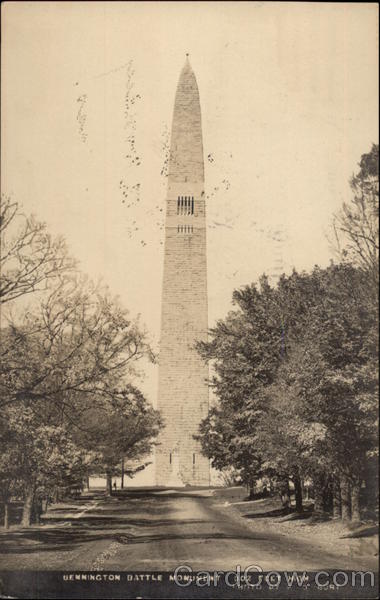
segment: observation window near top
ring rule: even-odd
[[[177,199],[177,215],[193,215],[194,213],[194,197],[192,196],[178,196]]]

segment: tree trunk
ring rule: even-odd
[[[110,497],[111,496],[113,492],[112,491],[112,478],[111,474],[107,473],[106,477],[107,483],[106,482],[107,488],[107,493]]]
[[[250,482],[248,486],[249,492],[249,500],[253,500],[255,495],[255,484],[251,482]]]
[[[290,502],[290,496],[289,481],[288,479],[284,479],[281,483],[280,492],[282,505],[285,510],[289,512],[291,503]]]
[[[124,458],[123,456],[121,463],[121,489],[125,488],[124,487]]]
[[[342,515],[341,504],[341,496],[340,483],[338,478],[334,476],[333,483],[333,518],[336,519],[340,519]]]
[[[9,503],[6,501],[4,504],[4,527],[5,529],[9,529]]]
[[[305,485],[304,483],[303,488],[303,495],[305,500],[309,501],[310,499],[309,485]]]
[[[324,508],[324,512],[328,513],[332,513],[333,509],[333,490],[332,479],[333,478],[329,477],[324,479],[324,483],[323,490]]]
[[[351,514],[351,499],[349,479],[345,476],[341,476],[340,480],[341,500],[341,512],[342,520],[350,520]]]
[[[35,499],[33,503],[32,514],[32,519],[35,523],[39,524],[40,522],[41,515],[43,511],[42,506],[42,500],[43,499],[39,498],[36,501]]]
[[[31,523],[32,510],[33,506],[34,494],[35,490],[34,485],[30,485],[27,489],[24,501],[22,516],[21,525],[24,527],[29,527]]]
[[[295,506],[296,512],[302,512],[303,510],[303,506],[302,487],[300,477],[296,474],[293,478],[294,487],[295,499]]]
[[[314,513],[324,513],[324,496],[323,477],[316,477],[313,479],[314,497]]]
[[[352,483],[351,490],[351,517],[352,521],[359,522],[361,521],[360,502],[360,480],[356,480]]]

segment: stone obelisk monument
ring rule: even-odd
[[[208,318],[207,303],[206,225],[205,212],[204,167],[200,103],[198,88],[188,57],[179,78],[175,99],[171,138],[168,179],[165,234],[165,244],[159,364],[158,406],[166,423],[156,451],[156,484],[166,486],[199,485],[209,486],[209,461],[200,453],[200,445],[193,437],[198,431],[199,422],[208,414],[208,369],[194,347],[195,341],[207,339]]]

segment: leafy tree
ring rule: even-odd
[[[253,494],[255,483],[261,472],[261,465],[260,458],[255,452],[249,431],[245,423],[238,422],[239,416],[235,414],[224,404],[210,408],[208,417],[202,421],[198,438],[201,442],[203,453],[211,460],[212,466],[221,472],[228,481],[235,481],[239,480],[247,485]]]
[[[305,352],[296,354],[296,358],[286,366],[291,377],[291,384],[287,390],[295,401],[298,414],[308,426],[318,426],[321,434],[316,447],[317,455],[323,457],[325,467],[319,470],[319,481],[329,475],[340,480],[341,487],[347,487],[347,479],[352,492],[346,501],[351,504],[344,513],[345,518],[350,515],[356,520],[361,520],[358,502],[360,484],[363,480],[365,465],[377,446],[377,369],[376,365],[377,345],[377,316],[367,292],[367,279],[365,273],[349,265],[332,266],[325,270],[316,269],[309,277],[315,280],[316,289],[314,307],[310,312],[302,346]]]
[[[0,366],[1,418],[11,423],[12,427],[0,440],[5,459],[13,462],[2,466],[3,481],[9,483],[10,490],[17,480],[24,502],[23,524],[30,522],[32,505],[43,489],[50,490],[82,479],[85,473],[95,465],[106,464],[113,469],[117,454],[119,463],[127,448],[135,457],[149,446],[148,440],[153,439],[160,425],[157,414],[150,412],[136,388],[131,393],[130,382],[139,376],[137,362],[143,357],[153,358],[146,335],[107,290],[98,288],[79,275],[63,277],[18,320],[9,318],[7,327],[2,328],[2,353]],[[92,436],[92,444],[83,444],[91,419],[101,420],[97,436]],[[12,439],[16,440],[26,458],[22,462],[14,460]],[[145,412],[145,422],[138,427],[136,418]],[[27,434],[23,437],[16,423],[21,423]],[[131,438],[133,424],[139,440]],[[46,463],[46,456],[51,456],[52,463]],[[128,394],[123,396],[122,389],[129,389]],[[124,399],[123,407],[118,405]]]
[[[136,461],[140,461],[150,453],[160,430],[163,424],[159,412],[153,409],[140,391],[134,386],[129,384],[108,402],[102,404],[101,419],[98,409],[91,409],[86,412],[77,431],[78,443],[90,450],[97,449],[97,458],[91,467],[98,472],[106,472],[108,493],[112,495],[112,476],[120,473],[121,461],[122,457],[130,465]],[[130,476],[142,468],[139,464],[137,466],[125,468],[125,473]]]
[[[260,289],[253,285],[234,292],[233,299],[236,310],[230,312],[224,321],[220,320],[210,332],[210,341],[198,343],[198,349],[205,360],[212,361],[213,373],[211,384],[219,401],[217,406],[211,410],[209,417],[202,423],[200,431],[200,440],[205,454],[211,459],[214,466],[220,469],[232,466],[238,470],[243,481],[252,489],[255,482],[262,474],[260,453],[256,443],[257,430],[256,426],[264,410],[264,389],[273,382],[277,367],[281,359],[282,345],[282,335],[277,305],[274,301],[274,292],[270,287],[267,280],[264,276],[260,282]]]
[[[204,452],[218,469],[237,468],[247,484],[264,475],[285,482],[291,478],[295,487],[297,508],[302,508],[302,477],[313,479],[316,511],[333,507],[335,516],[360,520],[360,488],[363,483],[372,495],[370,479],[377,461],[377,371],[378,339],[377,335],[378,275],[378,146],[373,145],[370,153],[362,155],[359,172],[351,180],[352,200],[344,205],[333,223],[341,264],[324,269],[316,268],[310,273],[296,273],[280,278],[277,288],[271,289],[266,278],[261,278],[259,287],[253,284],[233,292],[234,309],[210,331],[209,341],[198,346],[204,359],[212,363],[214,373],[211,382],[218,400],[200,429],[200,438]]]
[[[123,378],[136,376],[136,362],[144,356],[152,357],[145,333],[140,330],[137,322],[130,319],[127,311],[121,308],[117,300],[110,297],[106,290],[100,290],[84,279],[68,278],[61,281],[36,308],[25,313],[21,322],[9,321],[8,327],[2,330],[3,349],[0,369],[1,407],[23,400],[33,410],[57,410],[69,420],[72,410],[76,416],[78,400],[82,407],[118,394],[119,383]]]
[[[7,408],[7,424],[2,429],[2,434],[7,436],[1,439],[2,446],[7,449],[2,459],[2,472],[7,471],[7,482],[13,484],[13,491],[19,491],[24,499],[22,526],[28,526],[30,523],[34,501],[42,492],[46,495],[50,493],[58,486],[63,486],[73,482],[80,482],[88,466],[91,456],[76,445],[72,439],[68,430],[64,425],[59,426],[48,423],[49,419],[37,418],[31,409],[24,406],[22,412],[19,406],[13,406]]]
[[[344,492],[354,518],[359,518],[358,492],[368,460],[376,448],[376,389],[377,319],[373,304],[367,292],[367,278],[365,272],[347,264],[321,269],[316,267],[311,274],[294,272],[290,277],[282,276],[276,289],[270,288],[266,279],[262,279],[260,289],[252,284],[234,293],[234,301],[237,308],[211,330],[209,342],[198,345],[202,355],[214,365],[214,375],[211,382],[218,398],[218,404],[201,426],[200,435],[204,451],[218,468],[230,465],[242,469],[247,482],[265,474],[284,481],[291,479],[295,485],[297,508],[302,509],[301,478],[310,476],[314,482],[317,510],[327,508],[326,495],[333,479],[339,481],[339,488],[351,487],[351,494]]]

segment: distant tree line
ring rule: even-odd
[[[274,288],[263,275],[258,284],[247,285],[233,293],[233,309],[210,330],[208,342],[198,343],[199,353],[213,366],[211,382],[217,401],[201,425],[199,438],[205,453],[217,469],[229,475],[233,473],[253,490],[259,479],[280,491],[285,504],[289,504],[289,482],[293,483],[297,511],[303,510],[305,481],[312,482],[315,513],[328,512],[339,518],[360,521],[365,510],[369,514],[377,507],[378,430],[378,146],[374,145],[369,153],[362,156],[358,173],[351,180],[352,197],[335,217],[332,228],[338,260],[326,268],[315,267],[310,273],[293,271],[290,276],[282,275]]]
[[[64,239],[52,237],[44,223],[23,214],[19,206],[8,197],[2,196],[0,217],[1,249],[0,263],[1,267],[0,302],[1,316],[0,387],[0,502],[3,506],[5,527],[9,526],[9,505],[12,500],[23,501],[22,525],[29,526],[33,516],[40,514],[42,505],[75,488],[81,488],[83,480],[91,473],[106,473],[110,493],[112,475],[119,472],[122,459],[135,465],[125,469],[129,475],[143,466],[142,460],[149,454],[162,423],[158,412],[151,407],[137,386],[141,358],[154,359],[145,332],[104,286],[94,284],[81,273],[75,260],[70,257]]]

